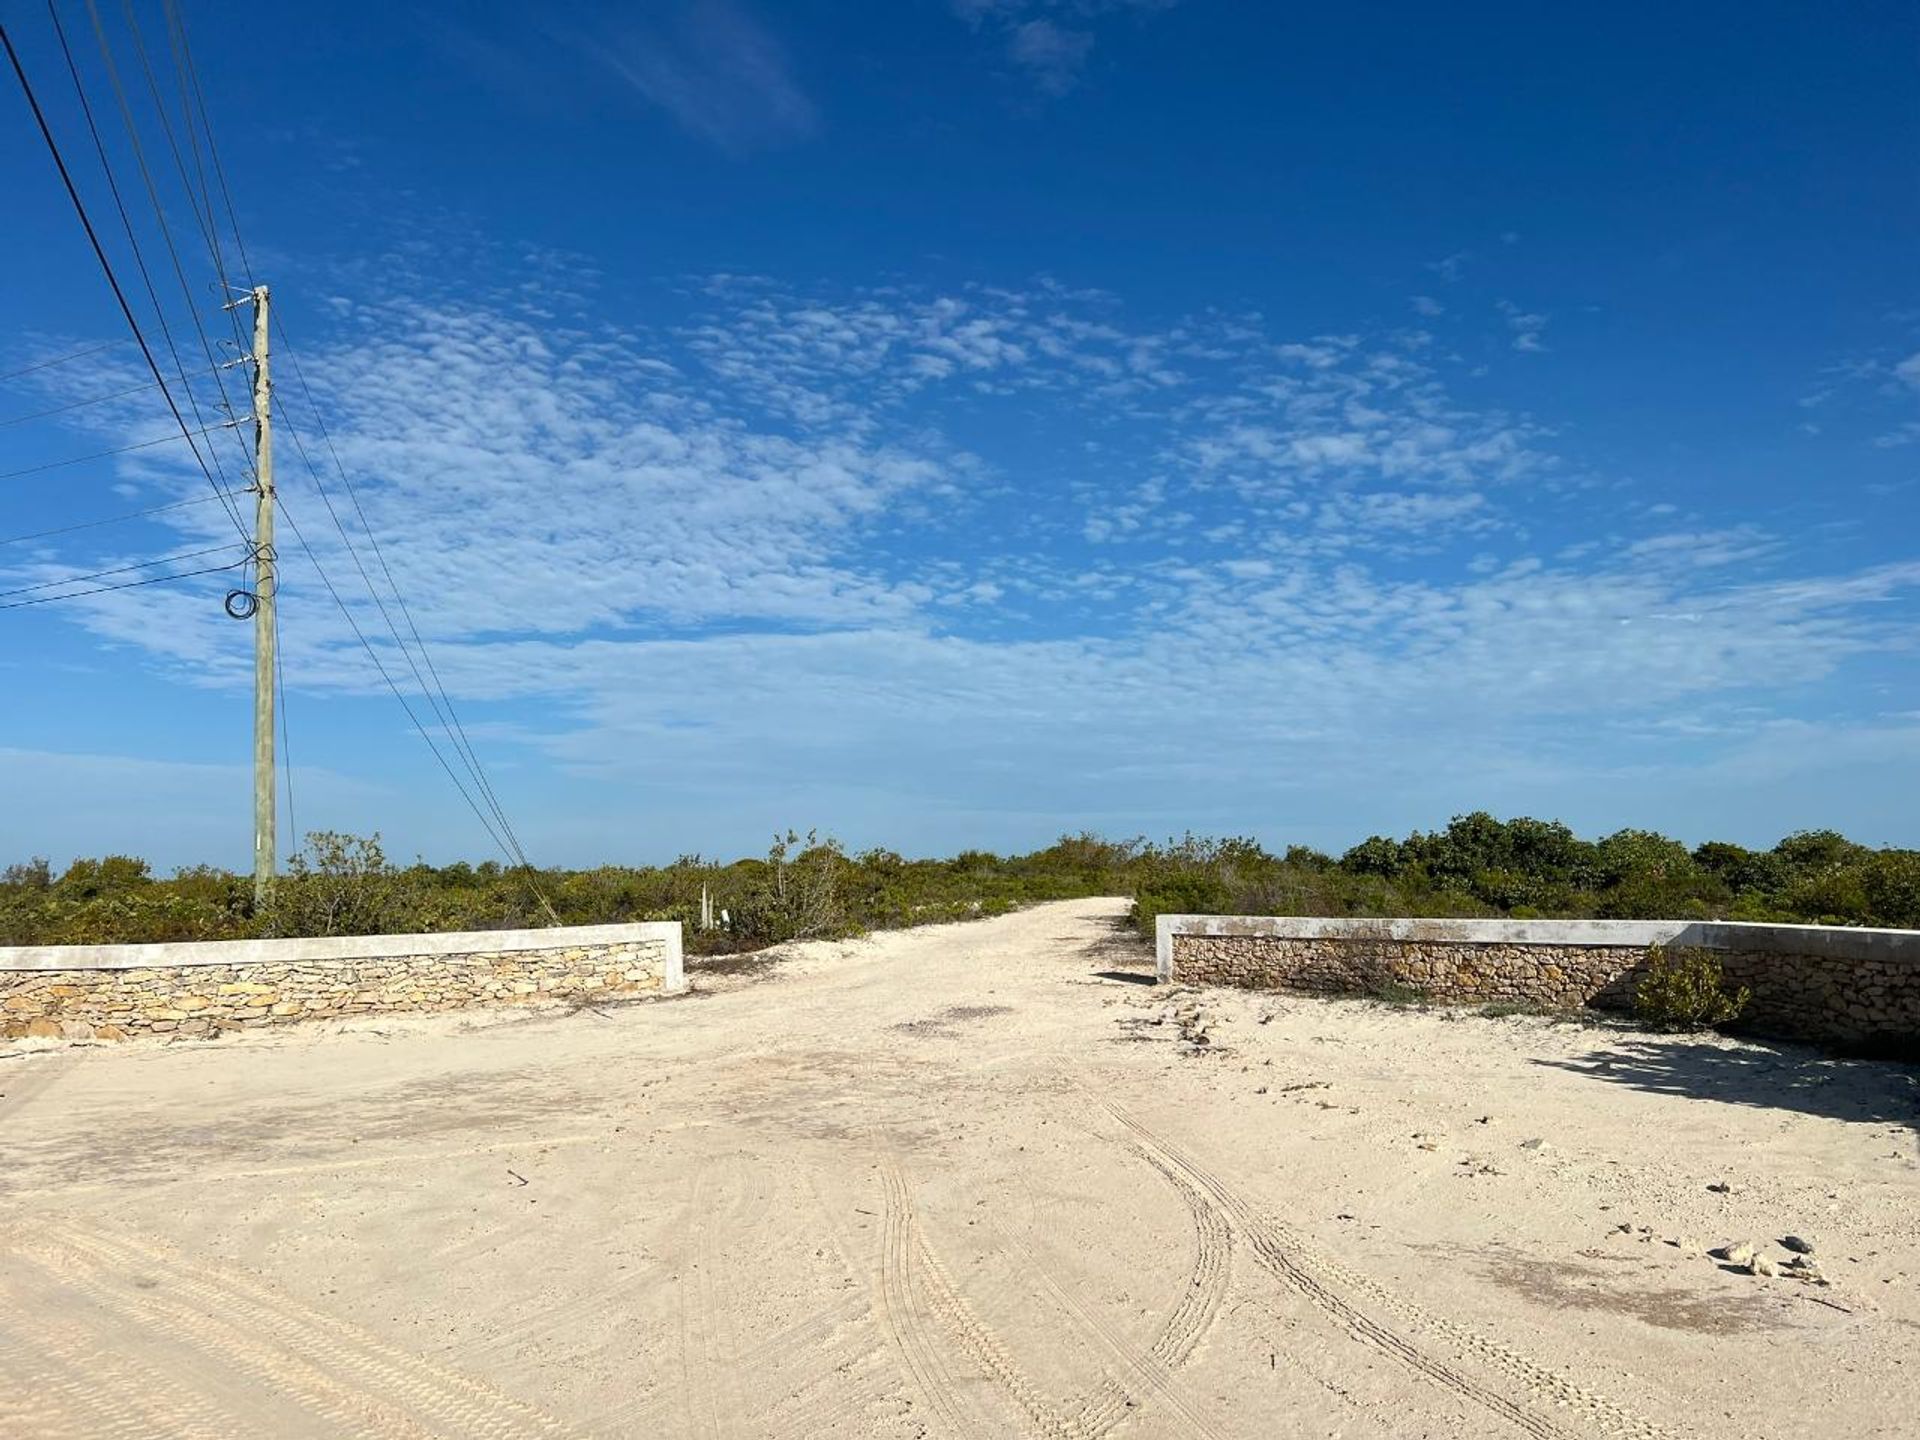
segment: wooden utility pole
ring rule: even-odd
[[[256,909],[266,907],[276,870],[275,726],[277,709],[277,641],[276,616],[277,567],[273,544],[275,492],[273,474],[269,356],[269,289],[262,284],[253,288],[253,372],[252,406],[255,429],[256,514],[254,536],[255,597],[254,812],[254,890]]]

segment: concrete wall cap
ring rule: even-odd
[[[641,922],[628,924],[490,931],[185,942],[133,945],[0,947],[0,972],[153,969],[215,965],[232,966],[427,957],[479,953],[533,952],[653,942],[664,946],[667,965],[666,987],[670,992],[684,988],[680,922]]]
[[[1404,919],[1190,915],[1159,915],[1156,926],[1156,956],[1162,980],[1171,978],[1173,938],[1181,935],[1311,940],[1392,941],[1431,943],[1580,946],[1643,948],[1653,945],[1696,946],[1711,949],[1920,964],[1920,930],[1715,921],[1687,921],[1412,918]]]

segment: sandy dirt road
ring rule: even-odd
[[[700,975],[689,998],[600,1009],[303,1028],[235,1040],[68,1050],[0,1059],[0,1436],[458,1436],[1910,1436],[1920,1432],[1920,1183],[1911,1072],[1750,1045],[1225,992],[1170,998],[1150,984],[1151,954],[1119,933],[1120,901],[1084,901],[854,943],[799,946],[759,976]],[[1790,1233],[1810,1239],[1830,1287],[1734,1273],[1706,1256],[1708,1246]]]

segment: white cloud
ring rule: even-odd
[[[1008,40],[1008,57],[1029,73],[1037,88],[1047,95],[1062,96],[1075,86],[1093,46],[1093,37],[1089,32],[1062,27],[1046,17],[1018,23],[1012,27]]]
[[[580,41],[588,53],[694,134],[729,152],[742,153],[805,138],[818,128],[818,111],[794,78],[783,48],[758,20],[729,0],[689,0],[677,5],[667,23],[652,26],[633,17],[616,28]]]
[[[1291,775],[1377,797],[1389,781],[1422,792],[1436,774],[1503,785],[1581,765],[1605,725],[1641,726],[1737,699],[1772,717],[1858,659],[1899,652],[1920,565],[1814,572],[1762,524],[1725,525],[1578,489],[1539,422],[1459,399],[1455,363],[1371,334],[1280,336],[1249,316],[1137,323],[1114,301],[1039,282],[1022,288],[798,293],[771,281],[721,276],[692,288],[687,316],[640,335],[574,319],[561,273],[532,294],[486,303],[437,301],[423,280],[413,311],[339,304],[336,343],[304,355],[340,450],[443,676],[475,727],[583,791],[586,814],[616,793],[699,827],[720,809],[757,831],[808,809],[835,825],[869,814],[882,841],[887,814],[1029,816],[1033,825],[1095,823],[1116,786],[1140,801],[1132,825],[1219,790],[1223,767],[1254,777],[1247,803],[1279,803]],[[199,685],[245,686],[247,638],[195,592],[108,595],[57,607],[61,618]],[[288,680],[307,697],[379,695],[382,684],[287,533],[282,540]],[[359,592],[357,573],[290,444],[281,446],[287,504],[345,595]],[[123,472],[149,492],[188,494],[198,478],[144,451]],[[360,594],[353,613],[403,685],[409,674],[376,609]],[[605,840],[551,814],[549,838],[588,860]],[[220,532],[211,506],[174,516],[181,541]],[[283,387],[285,417],[313,437],[301,399]]]
[[[991,29],[1002,37],[1006,56],[1041,94],[1057,98],[1070,92],[1079,84],[1096,41],[1092,25],[1104,17],[1126,12],[1143,15],[1172,7],[1178,0],[948,0],[952,12],[976,30]]]
[[[1512,336],[1512,348],[1518,351],[1535,353],[1545,351],[1542,335],[1550,317],[1543,314],[1526,312],[1510,301],[1499,300],[1496,307],[1505,317]]]

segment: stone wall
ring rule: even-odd
[[[1434,1001],[1480,1004],[1501,1003],[1544,1009],[1630,1009],[1650,945],[1701,947],[1716,954],[1730,987],[1747,986],[1753,995],[1738,1027],[1755,1033],[1810,1040],[1881,1053],[1920,1054],[1920,932],[1714,922],[1349,920],[1266,917],[1161,916],[1159,934],[1161,979],[1331,995],[1414,991]]]
[[[449,1010],[474,1005],[524,1002],[544,997],[676,993],[684,988],[680,925],[652,923],[518,931],[146,945],[0,948],[0,1037],[40,1036],[116,1040],[142,1035],[206,1035],[315,1018]]]

